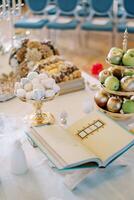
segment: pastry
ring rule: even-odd
[[[40,72],[44,72],[48,73],[51,77],[55,79],[56,83],[59,83],[64,82],[78,78],[82,77],[81,76],[81,71],[72,63],[68,61],[67,61],[60,56],[55,55],[57,56],[52,56],[46,59],[41,61],[36,65],[35,70],[36,71],[40,73]]]
[[[20,77],[24,77],[27,76],[28,72],[32,71],[34,67],[37,63],[43,59],[45,60],[46,59],[50,57],[50,56],[57,55],[59,54],[57,50],[55,48],[51,43],[52,42],[43,42],[31,40],[23,40],[19,48],[14,48],[11,53],[10,56],[9,60],[9,64],[10,64],[12,68],[16,69],[20,75]]]
[[[42,44],[38,41],[30,41],[30,39],[27,43],[27,47],[30,49],[31,49],[35,48],[40,49],[41,45]]]
[[[26,49],[27,48],[23,47],[19,49],[18,50],[16,54],[16,57],[18,62],[23,62],[25,58]]]
[[[27,53],[26,53],[25,57],[27,61],[27,62],[32,61],[35,63],[42,59],[42,55],[40,51],[37,50],[39,49],[33,48],[31,49],[27,49]]]

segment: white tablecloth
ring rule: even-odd
[[[32,106],[26,103],[21,102],[16,98],[9,101],[0,104],[0,112],[10,117],[4,119],[5,124],[2,124],[2,120],[0,123],[0,126],[4,128],[5,135],[0,137],[0,177],[1,181],[0,188],[0,200],[46,200],[50,199],[54,197],[64,200],[134,200],[134,148],[132,148],[122,156],[115,161],[105,169],[101,169],[86,178],[73,192],[69,191],[63,183],[63,175],[59,174],[51,169],[48,165],[47,161],[45,157],[37,148],[35,149],[31,146],[27,140],[23,140],[23,148],[26,155],[29,168],[29,172],[25,175],[17,176],[13,175],[10,170],[10,153],[12,149],[12,144],[14,140],[18,137],[25,138],[23,128],[23,123],[20,118],[32,111]],[[58,97],[54,100],[50,102],[46,103],[45,108],[51,112],[58,118],[61,111],[65,110],[69,113],[68,124],[72,123],[76,120],[84,116],[85,114],[83,111],[83,102],[89,98],[89,94],[83,90],[79,92],[73,93]],[[0,134],[2,134],[2,128]],[[117,138],[114,138],[112,142]],[[92,95],[90,93],[90,98]],[[6,127],[4,126],[6,123]]]

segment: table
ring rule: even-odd
[[[29,172],[26,174],[21,176],[17,176],[13,175],[10,171],[10,154],[12,146],[12,142],[16,137],[20,136],[23,138],[25,138],[23,131],[23,124],[20,119],[22,117],[26,114],[31,112],[32,106],[26,103],[21,102],[16,98],[9,101],[0,104],[0,113],[2,112],[6,115],[10,116],[6,124],[9,125],[8,132],[5,142],[3,146],[3,139],[0,140],[0,175],[1,179],[0,190],[0,200],[48,200],[53,198],[51,197],[56,197],[63,200],[130,200],[134,200],[134,191],[133,193],[134,185],[134,147],[132,148],[122,156],[105,169],[100,169],[94,173],[88,176],[73,192],[69,191],[67,187],[63,183],[63,175],[59,175],[56,171],[52,170],[48,165],[48,162],[46,158],[37,148],[35,149],[30,145],[28,141],[24,139],[23,148],[25,152],[27,159],[29,168]],[[76,120],[86,115],[83,111],[83,103],[85,99],[90,98],[88,93],[83,90],[78,92],[65,95],[57,97],[56,99],[50,102],[46,103],[46,110],[49,110],[51,112],[58,118],[61,111],[66,110],[69,115],[68,124],[72,123]],[[121,125],[125,125],[131,121],[127,121]],[[90,79],[87,75],[84,75],[86,79]],[[96,81],[90,77],[91,82]],[[94,95],[91,92],[90,97]],[[12,121],[10,120],[14,116]],[[114,142],[114,139],[110,142]]]

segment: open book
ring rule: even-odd
[[[104,167],[107,165],[133,145],[134,145],[134,136],[126,130],[117,124],[112,120],[102,113],[97,111],[94,111],[83,118],[72,124],[69,128],[65,129],[57,125],[36,127],[31,127],[27,134],[37,145],[47,156],[54,164],[58,169],[70,168],[78,166],[83,164],[90,163],[97,163],[99,167]]]

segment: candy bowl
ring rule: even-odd
[[[33,126],[49,125],[54,124],[55,120],[55,117],[49,112],[44,112],[43,113],[42,108],[44,104],[44,103],[52,100],[57,96],[60,94],[58,93],[57,92],[54,96],[46,98],[43,98],[39,100],[28,100],[25,98],[18,98],[23,102],[29,103],[33,105],[34,110],[32,114],[28,115],[25,116],[25,121],[29,123]]]
[[[21,101],[29,103],[33,105],[34,109],[34,110],[33,114],[30,115],[25,117],[26,121],[31,123],[32,126],[37,126],[49,124],[53,124],[55,120],[53,115],[49,113],[43,112],[42,109],[44,103],[54,99],[55,97],[59,95],[60,89],[60,87],[56,84],[55,80],[50,77],[45,73],[38,74],[37,72],[30,72],[27,76],[27,77],[21,79],[20,82],[16,82],[15,87],[15,94]]]

